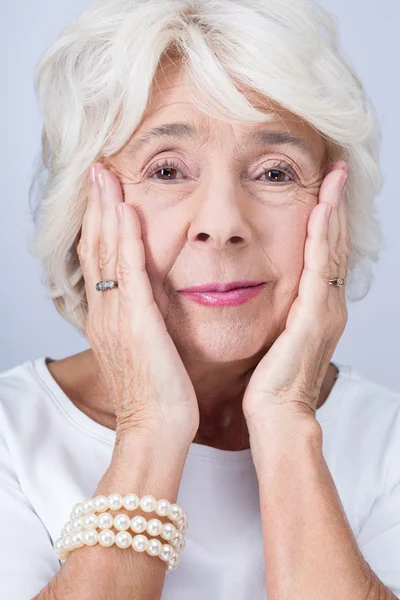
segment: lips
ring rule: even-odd
[[[261,284],[238,288],[234,288],[227,291],[220,292],[216,291],[198,291],[194,292],[188,291],[181,291],[182,296],[194,302],[208,306],[237,306],[245,303],[256,297],[263,289],[267,284],[263,283]]]
[[[178,291],[181,292],[221,292],[219,293],[227,292],[231,290],[240,289],[251,287],[255,287],[260,285],[264,283],[263,281],[235,281],[226,283],[222,282],[218,282],[185,288]]]

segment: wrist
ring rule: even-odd
[[[110,464],[101,481],[96,491],[96,495],[101,494],[107,495],[114,492],[122,494],[133,493],[140,495],[151,494],[157,499],[166,498],[172,502],[176,501],[179,487],[190,443],[159,431],[155,433],[132,431],[125,431],[118,439],[115,445]]]
[[[252,419],[247,421],[253,458],[255,462],[259,456],[266,458],[278,453],[287,452],[296,452],[295,447],[304,443],[318,446],[322,446],[323,436],[322,428],[314,416],[307,414],[290,414],[284,410],[280,411],[275,410],[262,418]]]
[[[142,421],[123,418],[120,416],[117,420],[115,445],[118,446],[123,439],[126,444],[135,444],[137,439],[146,444],[151,444],[158,440],[163,441],[169,445],[176,446],[182,448],[190,446],[198,430],[198,423],[187,420],[180,415],[169,414],[168,418],[159,412],[157,415],[150,418],[140,420]]]
[[[292,403],[284,404],[281,406],[270,405],[266,402],[262,410],[254,414],[245,416],[247,425],[249,432],[253,431],[255,435],[259,434],[272,435],[276,433],[279,437],[282,430],[291,430],[294,432],[301,430],[310,434],[308,435],[317,435],[321,428],[317,420],[314,412],[304,408],[299,404]]]

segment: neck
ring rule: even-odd
[[[238,450],[249,447],[249,434],[242,408],[242,399],[248,383],[258,361],[250,363],[246,361],[212,364],[208,363],[184,364],[187,370],[195,390],[199,408],[200,418],[200,425],[193,442],[230,450],[234,449]]]

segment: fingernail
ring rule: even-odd
[[[94,166],[93,164],[90,168],[90,180],[93,185],[97,184],[96,183],[96,171]]]
[[[104,192],[105,186],[105,181],[103,173],[99,172],[98,174],[97,172],[97,180],[100,188],[102,192]]]
[[[342,193],[348,178],[348,176],[346,173],[345,176],[340,180],[339,187],[339,194],[341,195]]]
[[[123,203],[121,202],[115,206],[116,213],[117,215],[118,221],[121,221],[123,217],[123,209],[122,205]]]

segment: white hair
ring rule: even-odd
[[[381,132],[373,105],[357,75],[339,50],[337,18],[312,0],[100,0],[76,18],[45,52],[37,65],[35,87],[43,117],[41,164],[32,181],[31,193],[44,174],[45,179],[40,186],[39,202],[34,212],[35,231],[30,243],[30,252],[42,262],[49,294],[59,313],[85,336],[87,309],[85,286],[76,247],[86,206],[88,169],[92,163],[112,155],[124,146],[140,123],[147,105],[158,65],[162,57],[177,56],[182,60],[188,92],[194,105],[206,114],[229,122],[256,122],[277,119],[268,108],[271,100],[303,119],[324,137],[331,160],[344,159],[349,164],[350,173],[345,190],[347,200],[350,247],[346,292],[347,300],[361,300],[369,290],[372,279],[370,261],[377,261],[384,242],[374,203],[383,183],[379,162]],[[245,90],[265,96],[265,110],[256,110]]]

